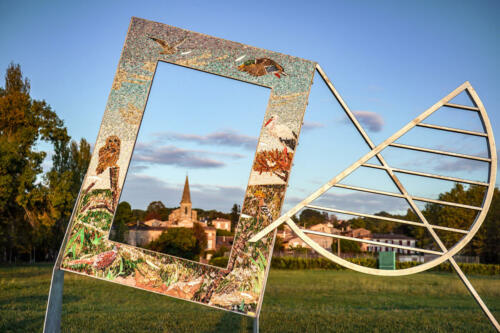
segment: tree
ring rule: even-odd
[[[234,232],[236,227],[239,220],[240,214],[240,206],[235,203],[232,207],[230,215],[231,225],[231,232]]]
[[[491,205],[488,213],[482,225],[473,241],[478,249],[478,254],[480,257],[481,262],[491,264],[496,264],[500,263],[500,189],[495,188]]]
[[[328,214],[326,213],[322,213],[316,210],[310,209],[305,209],[301,212],[300,217],[300,223],[303,227],[307,228],[313,225],[323,223],[328,220]]]
[[[160,201],[152,201],[148,206],[146,211],[146,215],[144,219],[146,221],[152,219],[156,219],[164,221],[169,219],[168,218],[168,217],[171,211],[171,209],[166,208],[164,204]]]
[[[192,229],[184,228],[170,228],[168,231],[164,231],[157,240],[153,241],[146,246],[146,248],[156,251],[192,260],[198,259],[203,249],[201,249]]]
[[[272,250],[277,251],[283,251],[284,249],[284,245],[283,238],[282,238],[279,236],[278,236],[275,238],[274,249]]]
[[[20,66],[11,63],[7,69],[5,77],[5,88],[0,90],[0,249],[4,256],[4,260],[10,259],[17,253],[32,253],[34,239],[40,231],[41,222],[45,217],[45,209],[46,205],[44,187],[39,180],[39,176],[42,172],[42,162],[46,156],[45,152],[36,150],[36,146],[39,140],[53,143],[66,140],[68,137],[62,121],[45,101],[33,100],[30,96],[30,84],[28,79],[23,77]]]
[[[128,230],[127,224],[130,223],[133,217],[131,207],[128,202],[124,201],[125,202],[120,202],[118,206],[116,211],[115,216],[112,227],[115,232],[113,241],[114,240],[118,242],[125,242],[125,234]]]
[[[213,209],[211,210],[205,210],[198,208],[193,209],[197,212],[198,218],[201,220],[205,219],[211,221],[217,218],[231,219],[230,218],[230,214],[223,213],[219,211]]]
[[[53,164],[51,169],[44,177],[44,184],[46,188],[45,201],[45,219],[43,220],[44,226],[50,230],[46,236],[49,237],[48,242],[53,245],[48,247],[49,251],[49,257],[53,258],[56,254],[63,237],[82,183],[90,162],[91,154],[90,145],[85,139],[81,139],[79,145],[74,141],[69,142],[69,138],[54,143],[54,153],[52,159]]]
[[[476,217],[477,212],[470,209],[460,208],[432,203],[427,205],[423,213],[429,223],[441,226],[467,230]],[[480,206],[484,196],[485,187],[476,185],[472,185],[466,190],[462,184],[456,183],[454,187],[448,192],[442,193],[437,198],[442,201],[462,203],[475,206]],[[464,235],[458,233],[435,230],[437,234],[448,249],[456,244]],[[477,255],[480,251],[479,249],[482,245],[476,241],[468,244],[461,253],[468,255]],[[428,244],[435,243],[429,234],[426,230],[418,230],[417,238],[423,239],[423,244]]]
[[[130,222],[129,226],[136,224],[137,221],[145,221],[146,211],[139,209],[132,209],[132,219]]]
[[[198,223],[194,223],[193,226],[193,232],[195,237],[197,241],[197,247],[200,249],[199,254],[200,254],[206,249],[207,245],[207,237],[203,227]]]
[[[359,243],[355,241],[346,240],[342,239],[342,240],[339,239],[331,243],[331,249],[333,253],[337,253],[338,250],[337,245],[338,247],[337,242],[341,241],[340,242],[340,249],[341,253],[359,253],[361,252],[360,243]]]

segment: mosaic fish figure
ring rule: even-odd
[[[281,75],[285,76],[287,75],[284,71],[283,67],[273,60],[268,58],[256,58],[258,59],[247,60],[242,64],[238,66],[238,70],[243,71],[253,76],[259,77],[268,74],[272,74],[281,79]]]
[[[152,40],[157,43],[162,47],[162,52],[161,50],[160,54],[170,55],[174,54],[178,52],[177,47],[181,45],[187,38],[187,37],[182,38],[180,41],[173,45],[168,44],[166,41],[153,37],[148,37]]]

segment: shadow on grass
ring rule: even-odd
[[[44,308],[46,306],[48,299],[48,294],[46,295],[40,295],[24,296],[14,297],[6,299],[0,301],[0,308],[4,305],[11,304],[44,304]],[[72,295],[63,295],[63,303],[71,303],[80,301],[83,297]]]
[[[229,312],[224,312],[221,316],[218,322],[214,328],[208,332],[212,333],[225,332],[252,332],[253,319],[248,317]]]
[[[17,321],[6,323],[6,326],[0,326],[0,331],[5,332],[35,332],[40,331],[43,326],[44,320],[45,315],[34,316],[29,318]]]

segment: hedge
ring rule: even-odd
[[[309,258],[283,257],[272,257],[271,267],[275,269],[289,269],[293,270],[302,269],[321,269],[346,270],[346,268],[324,258]],[[460,267],[465,274],[490,275],[500,275],[500,265],[488,264],[479,264],[459,263]],[[377,260],[370,258],[349,258],[348,261],[367,267],[373,268],[377,268]],[[431,271],[446,272],[453,272],[454,270],[448,262],[445,262],[429,270]],[[217,257],[210,260],[210,264],[222,267],[227,267],[228,257]],[[395,266],[399,269],[402,269],[417,266],[419,262],[397,262]]]

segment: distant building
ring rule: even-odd
[[[192,207],[188,177],[186,176],[184,188],[179,208],[174,210],[169,216],[167,221],[163,221],[155,219],[148,220],[142,223],[138,221],[136,225],[129,228],[128,234],[125,242],[134,246],[143,246],[157,239],[164,231],[168,232],[168,228],[193,228],[195,223],[197,223],[202,226],[207,237],[207,246],[205,250],[215,250],[217,245],[216,228],[208,226],[204,223],[197,220],[197,213]],[[229,222],[229,231],[230,229],[230,220],[225,220]],[[224,229],[226,226],[224,223]]]
[[[344,232],[343,235],[359,239],[363,239],[370,240],[372,237],[371,231],[364,228],[359,228],[353,229],[349,228],[348,231]],[[369,252],[369,244],[363,243],[359,243],[360,247],[361,252]]]
[[[212,226],[216,228],[217,229],[226,230],[230,232],[231,230],[231,221],[227,219],[221,218],[217,218],[213,220],[212,221]]]
[[[231,249],[233,244],[234,238],[234,236],[217,236],[216,246],[216,250],[218,250],[222,247],[227,247],[225,248]]]
[[[372,240],[379,242],[390,244],[398,245],[416,248],[416,239],[406,236],[407,235],[388,233],[390,234],[372,234]],[[415,251],[378,245],[371,245],[371,243],[368,247],[369,252],[394,251],[399,254],[411,254],[411,255],[415,254]]]
[[[296,236],[292,236],[287,239],[285,238],[283,242],[284,249],[289,249],[298,247],[311,248],[303,240]],[[314,225],[308,228],[308,230],[316,231],[325,233],[334,234],[340,234],[340,230],[334,228],[332,224],[328,222]],[[315,241],[319,245],[323,248],[330,250],[334,238],[330,237],[312,234],[308,234],[308,237]],[[286,235],[286,230],[281,232]]]
[[[144,225],[151,227],[163,227],[163,228],[167,226],[168,222],[167,221],[163,221],[155,219],[151,219],[151,220],[146,221],[145,220]]]
[[[184,188],[182,197],[179,208],[174,210],[168,217],[168,222],[170,227],[182,227],[191,228],[193,227],[193,223],[198,222],[197,216],[197,212],[194,210],[192,210],[192,205],[190,195],[190,191],[189,186],[188,177],[186,176]]]
[[[166,229],[165,227],[156,227],[137,221],[136,225],[132,227],[129,227],[128,233],[126,234],[126,238],[125,243],[129,244],[133,246],[143,246],[158,238]]]

